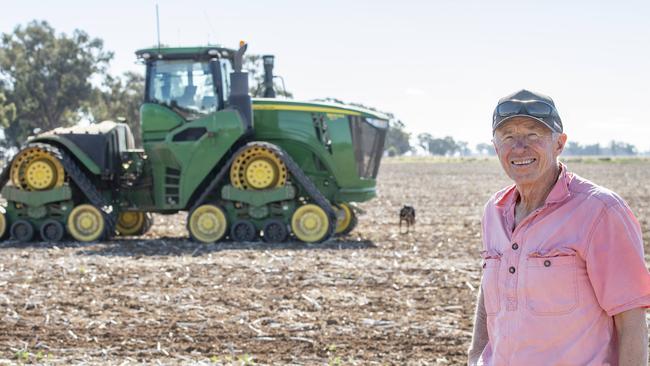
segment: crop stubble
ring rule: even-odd
[[[360,206],[366,211],[353,235],[314,246],[292,243],[280,245],[231,243],[204,245],[185,240],[184,215],[156,216],[156,225],[146,236],[93,244],[63,243],[36,243],[25,245],[8,242],[0,244],[0,358],[15,363],[17,355],[33,362],[110,364],[150,362],[198,364],[241,363],[252,358],[256,364],[435,364],[463,364],[471,333],[474,300],[479,283],[480,217],[485,200],[496,190],[510,183],[494,160],[437,163],[421,162],[398,163],[390,160],[384,163],[379,174],[379,198]],[[650,162],[641,161],[633,163],[568,163],[574,171],[618,192],[627,200],[642,225],[647,253],[650,234]],[[412,204],[417,210],[417,224],[410,234],[400,234],[397,226],[399,210],[403,204]]]

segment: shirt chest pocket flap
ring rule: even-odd
[[[500,264],[502,255],[496,251],[492,250],[488,251],[481,252],[483,258],[482,265],[483,270],[482,287],[482,293],[483,293],[486,315],[493,315],[499,312],[500,308],[500,301],[498,281]]]
[[[561,248],[545,253],[534,252],[528,255],[526,266],[526,300],[528,309],[533,313],[540,315],[558,315],[570,313],[578,306],[578,294],[576,252],[567,248]]]

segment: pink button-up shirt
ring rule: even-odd
[[[616,334],[612,315],[634,308],[650,306],[650,275],[645,264],[640,226],[625,202],[614,193],[569,172],[563,165],[560,177],[547,198],[544,206],[533,212],[514,229],[514,208],[519,194],[513,185],[495,194],[486,205],[483,221],[483,276],[482,281],[489,339],[482,356],[485,365],[617,365]]]

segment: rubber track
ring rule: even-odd
[[[97,207],[103,215],[106,225],[103,239],[110,239],[115,230],[116,222],[115,212],[110,204],[105,201],[103,197],[87,176],[81,170],[76,163],[66,152],[51,145],[39,143],[27,144],[27,147],[37,147],[47,151],[57,157],[61,162],[66,173],[70,177],[93,206]]]
[[[10,172],[13,161],[17,155],[16,153],[12,158],[8,160],[8,161],[5,165],[0,173],[0,189],[4,188],[4,187],[7,183],[10,177]]]
[[[328,240],[335,232],[337,217],[335,211],[324,196],[318,189],[308,176],[303,172],[289,155],[276,145],[264,142],[249,142],[236,151],[213,179],[206,189],[197,200],[190,211],[192,211],[197,207],[202,204],[207,197],[216,187],[220,183],[224,176],[229,170],[235,158],[246,149],[257,146],[266,148],[276,153],[285,164],[292,176],[305,190],[308,195],[313,201],[317,205],[326,212],[329,218],[329,228],[328,232],[320,242]]]

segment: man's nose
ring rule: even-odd
[[[519,136],[515,138],[515,141],[513,145],[513,149],[524,149],[528,146],[528,142],[525,136]]]

